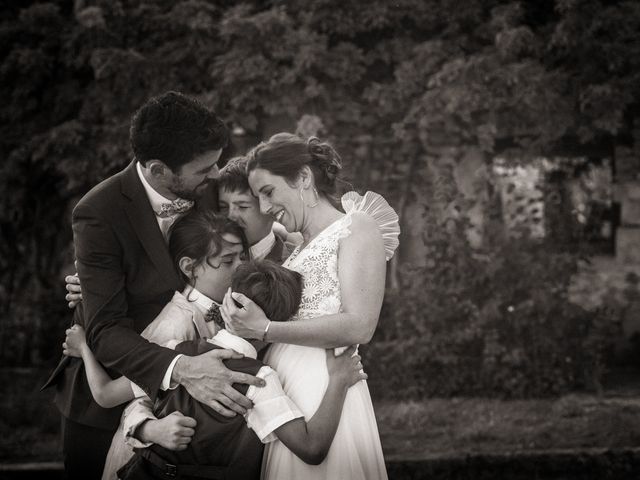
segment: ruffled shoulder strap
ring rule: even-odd
[[[399,244],[398,237],[400,233],[399,218],[395,211],[382,196],[374,192],[367,191],[363,196],[354,191],[349,191],[342,196],[341,202],[346,214],[357,212],[363,212],[371,216],[376,222],[382,235],[385,249],[385,253],[387,261],[393,257],[395,251]]]

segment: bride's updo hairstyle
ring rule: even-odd
[[[316,137],[311,137],[307,140],[291,133],[279,133],[272,136],[268,141],[260,143],[248,153],[247,174],[253,170],[259,168],[263,169],[274,175],[285,178],[289,184],[293,184],[304,166],[308,166],[313,173],[315,184],[318,194],[324,196],[337,208],[342,209],[338,197],[338,184],[343,181],[339,178],[339,173],[342,168],[341,158],[335,150],[329,143],[323,142]]]

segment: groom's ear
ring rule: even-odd
[[[158,179],[163,179],[166,175],[171,173],[171,171],[167,165],[160,160],[154,159],[147,161],[146,166],[149,170],[152,176]]]

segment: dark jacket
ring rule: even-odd
[[[134,160],[123,170],[97,185],[80,200],[74,210],[72,220],[78,273],[83,291],[83,300],[74,312],[74,322],[85,326],[88,344],[98,360],[113,377],[124,375],[140,386],[151,398],[155,398],[167,369],[175,356],[175,352],[146,341],[139,334],[157,315],[183,283],[173,265],[165,242],[143,186],[138,176]],[[79,423],[105,429],[116,429],[123,407],[103,409],[93,400],[80,359],[64,357],[45,385],[56,385],[56,404],[63,415]]]
[[[136,449],[135,455],[117,474],[124,480],[147,480],[167,477],[166,473],[172,469],[176,479],[189,479],[194,478],[259,480],[264,446],[253,431],[247,425],[243,416],[225,417],[206,406],[193,399],[183,387],[180,386],[174,390],[160,392],[154,406],[154,413],[158,419],[177,411],[197,421],[194,435],[186,450],[180,451],[172,451],[155,444],[145,449]],[[245,357],[240,359],[224,360],[225,364],[229,369],[255,375],[264,364],[258,360]],[[219,348],[203,340],[182,342],[176,348],[177,352],[193,356]],[[235,384],[234,387],[244,395],[247,391],[248,385]]]

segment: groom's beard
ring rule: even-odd
[[[194,201],[200,199],[209,186],[214,180],[208,179],[199,184],[195,188],[189,189],[185,188],[182,182],[177,183],[172,186],[169,190],[175,195],[180,198],[187,200],[192,200]]]

